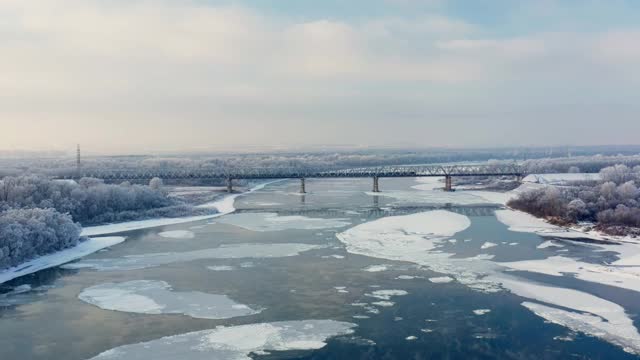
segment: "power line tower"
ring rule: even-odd
[[[80,146],[78,143],[77,148],[76,166],[78,173],[80,172],[81,164],[81,153]]]

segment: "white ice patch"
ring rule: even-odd
[[[499,276],[497,280],[508,290],[517,295],[552,305],[575,310],[575,312],[529,302],[522,303],[523,305],[538,315],[548,320],[577,331],[601,338],[612,343],[620,346],[627,351],[640,353],[640,336],[632,321],[621,306],[590,294],[575,290],[548,286],[507,276]]]
[[[440,191],[436,190],[432,191],[417,191],[395,190],[389,190],[391,191],[377,192],[367,192],[367,195],[389,197],[401,202],[408,203],[446,204],[468,205],[489,204],[495,203],[495,200],[493,196],[486,195],[482,192],[478,191],[474,192],[462,191],[452,192]]]
[[[415,336],[409,336],[405,338],[408,341],[412,341],[417,340],[417,337]]]
[[[564,245],[552,240],[549,240],[545,241],[536,247],[536,248],[541,249],[543,249],[551,247],[564,247]]]
[[[512,270],[525,271],[538,273],[555,276],[563,276],[564,273],[571,274],[578,279],[582,280],[640,292],[640,267],[596,264],[578,261],[570,258],[559,256],[553,256],[545,259],[510,262],[499,263],[499,264]]]
[[[270,258],[295,256],[303,252],[320,248],[320,246],[303,244],[289,243],[284,244],[242,244],[224,245],[217,248],[213,248],[183,252],[152,253],[148,254],[134,255],[125,256],[120,258],[111,258],[83,260],[79,262],[65,265],[64,267],[72,269],[87,268],[103,271],[134,270],[158,266],[171,263],[191,261],[205,259],[228,259],[251,258]]]
[[[435,283],[448,283],[454,280],[453,278],[446,276],[442,276],[444,277],[433,277],[428,279],[430,282]]]
[[[603,237],[593,233],[588,233],[565,228],[550,224],[543,220],[532,215],[519,211],[510,210],[496,210],[495,213],[497,219],[501,222],[509,227],[509,230],[516,232],[523,232],[534,233],[539,235],[548,237],[571,238],[589,238],[599,240],[603,240]]]
[[[92,238],[80,243],[74,247],[59,251],[55,253],[39,257],[12,268],[7,269],[0,272],[0,284],[18,277],[26,275],[45,269],[61,265],[93,253],[100,250],[120,243],[124,241],[125,237],[101,237],[97,238]]]
[[[291,229],[311,230],[343,227],[349,225],[348,219],[335,219],[313,218],[302,216],[280,216],[276,213],[242,213],[230,215],[219,219],[215,222],[229,224],[249,230],[262,232],[269,231],[279,231]]]
[[[120,283],[107,283],[94,286],[84,289],[78,296],[80,300],[104,309],[125,312],[149,314],[183,314],[194,318],[215,319],[225,319],[234,317],[258,314],[261,310],[254,310],[245,305],[236,303],[225,295],[209,294],[195,291],[185,292],[177,292],[172,290],[169,284],[163,281],[141,280],[136,280]]]
[[[601,179],[600,174],[594,173],[558,173],[554,174],[531,174],[525,177],[522,181],[525,182],[542,184],[549,185],[563,185],[569,182],[580,181],[600,181]]]
[[[492,310],[488,309],[475,309],[477,310],[473,310],[473,313],[476,315],[480,315],[478,316],[484,315],[490,312]]]
[[[379,265],[372,265],[367,267],[363,269],[363,271],[370,272],[381,272],[389,270],[390,266],[391,265],[381,264]]]
[[[235,270],[235,267],[226,265],[218,265],[216,266],[207,266],[207,270],[208,269],[212,271],[230,271]]]
[[[174,231],[170,231],[162,232],[158,234],[159,236],[164,238],[181,239],[191,239],[195,237],[195,235],[192,231],[186,230],[172,230]]]
[[[394,305],[396,303],[389,301],[378,301],[376,302],[372,302],[371,304],[376,306],[385,307],[390,307]]]
[[[481,249],[486,249],[497,246],[497,244],[495,243],[489,242],[485,242],[481,247]]]
[[[94,360],[144,359],[163,360],[251,360],[251,353],[264,353],[268,351],[313,350],[324,347],[328,338],[336,336],[352,334],[355,324],[330,320],[306,320],[253,324],[218,328],[165,337],[147,342],[122,346],[104,352],[91,359]]]
[[[403,296],[408,295],[408,292],[404,290],[377,290],[370,293],[366,293],[365,296],[371,297],[383,300],[390,300],[392,296]]]

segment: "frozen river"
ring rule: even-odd
[[[371,180],[307,180],[308,195],[297,194],[298,182],[279,182],[235,199],[236,212],[222,217],[115,234],[126,237],[126,241],[62,267],[45,270],[3,284],[0,299],[0,359],[311,359],[544,358],[633,359],[640,351],[640,335],[637,330],[640,307],[640,250],[633,245],[616,245],[556,239],[559,231],[502,208],[503,194],[475,192],[443,193],[432,180],[407,179],[383,179],[381,195],[370,194]]]

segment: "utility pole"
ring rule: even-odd
[[[81,164],[81,153],[80,146],[78,143],[77,148],[76,166],[78,173],[80,172]]]

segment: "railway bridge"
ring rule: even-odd
[[[516,164],[497,164],[495,165],[439,165],[417,166],[388,166],[355,168],[332,170],[325,170],[298,168],[163,168],[143,169],[129,168],[125,169],[79,168],[74,171],[56,176],[57,179],[79,179],[85,177],[99,178],[108,181],[147,180],[157,177],[163,179],[226,179],[228,192],[233,192],[233,180],[240,179],[256,180],[261,179],[300,179],[300,193],[306,193],[305,179],[314,178],[372,178],[372,192],[380,192],[379,178],[412,177],[441,177],[445,178],[444,187],[445,191],[453,191],[452,177],[471,177],[475,176],[486,177],[501,177],[512,176],[519,180],[525,175],[522,168]]]

